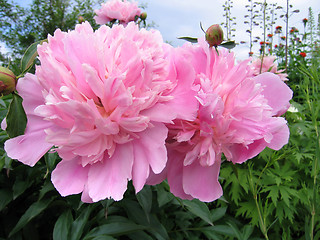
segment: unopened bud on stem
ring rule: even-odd
[[[210,47],[216,47],[222,43],[223,39],[223,31],[219,24],[215,24],[211,26],[207,29],[207,30],[205,34],[206,41],[207,41]]]
[[[140,18],[142,20],[146,20],[147,16],[147,14],[148,13],[145,12],[141,13]]]
[[[0,94],[3,95],[7,95],[14,91],[16,86],[17,80],[16,82],[16,77],[12,71],[7,68],[0,66]]]

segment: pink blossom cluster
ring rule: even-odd
[[[131,179],[137,193],[141,190],[145,184],[156,184],[167,178],[172,194],[187,199],[197,198],[203,201],[212,201],[222,196],[222,189],[218,181],[222,153],[232,163],[241,163],[257,155],[266,147],[278,150],[288,142],[289,132],[285,119],[279,116],[292,97],[292,92],[277,75],[269,72],[255,76],[252,66],[246,61],[236,65],[234,55],[226,50],[219,50],[219,54],[206,43],[204,39],[200,39],[198,44],[186,44],[182,47],[174,48],[164,42],[159,31],[140,29],[132,22],[125,27],[118,25],[112,27],[102,26],[96,31],[86,22],[76,26],[75,30],[67,32],[56,30],[53,36],[49,36],[48,42],[38,46],[40,65],[36,67],[36,73],[27,75],[18,81],[17,89],[23,100],[23,104],[28,120],[25,134],[6,141],[5,146],[8,156],[33,167],[47,151],[56,151],[62,159],[51,174],[53,184],[62,196],[81,193],[83,202],[96,202],[103,199],[110,198],[121,200]]]
[[[105,24],[109,22],[114,20],[118,20],[120,24],[126,24],[131,21],[135,20],[136,16],[140,16],[142,10],[138,7],[137,2],[132,2],[125,0],[110,0],[106,2],[101,4],[101,8],[95,10],[96,15],[94,18],[97,24]]]
[[[288,76],[285,72],[284,74],[284,70],[279,70],[276,61],[275,63],[276,57],[274,56],[264,56],[261,65],[261,58],[258,58],[253,61],[251,66],[252,66],[254,73],[255,76],[259,75],[261,73],[267,72],[271,72],[278,75],[281,79],[281,80],[285,81],[289,80],[287,78]]]

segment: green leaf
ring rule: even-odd
[[[179,37],[178,39],[186,40],[187,41],[193,43],[197,43],[198,41],[198,39],[197,38],[189,37]]]
[[[116,236],[125,235],[133,232],[147,229],[147,227],[135,224],[136,223],[130,222],[129,219],[127,223],[121,222],[122,223],[115,222],[102,225],[93,229],[85,236],[84,240],[91,240],[98,236],[105,235],[109,235]]]
[[[235,237],[235,235],[231,227],[226,225],[214,225],[216,226],[211,226],[203,228],[202,230],[203,232],[207,232],[211,231],[215,233],[222,234],[220,235],[226,236]],[[226,239],[225,237],[222,239]]]
[[[236,224],[232,222],[231,222],[226,223],[230,226],[234,233],[237,239],[242,240],[242,238],[241,233],[239,229],[236,225]]]
[[[0,109],[6,109],[6,105],[3,99],[0,99]]]
[[[144,186],[144,187],[136,196],[138,200],[138,201],[145,213],[147,217],[148,217],[151,210],[152,204],[152,191],[150,187],[151,186]],[[149,219],[148,220],[149,222]]]
[[[236,46],[235,41],[229,41],[227,42],[221,43],[219,46],[229,49],[232,49]]]
[[[73,218],[70,210],[67,210],[59,217],[55,224],[53,232],[53,240],[62,240],[69,239],[70,232],[70,228],[72,224],[73,220]]]
[[[187,207],[188,210],[205,221],[206,222],[211,225],[213,225],[212,223],[211,214],[206,204],[196,199],[195,199],[191,201],[187,200],[183,200],[183,204]]]
[[[225,215],[227,208],[228,207],[219,207],[221,208],[212,209],[211,212],[211,218],[212,222],[214,222],[220,219]]]
[[[168,203],[174,199],[174,196],[170,191],[166,190],[167,183],[164,180],[162,183],[155,186],[157,190],[157,200],[159,207],[161,207]]]
[[[93,209],[93,205],[90,205],[86,207],[85,210],[83,210],[79,217],[72,223],[71,240],[79,240],[81,237],[83,233],[83,230],[88,220],[90,214]]]
[[[54,199],[47,199],[45,200],[39,201],[32,204],[22,216],[16,225],[12,230],[9,235],[9,238],[20,230],[34,218],[47,208],[52,201]]]
[[[13,186],[13,199],[15,199],[23,193],[32,183],[32,181],[28,180],[30,181],[24,180],[17,178]]]
[[[242,239],[246,240],[249,239],[249,238],[251,235],[254,229],[255,228],[251,225],[245,225],[243,229],[242,230]]]
[[[6,118],[7,126],[6,130],[9,137],[12,138],[21,135],[23,135],[26,127],[27,122],[27,118],[24,110],[22,106],[22,99],[18,94],[14,93],[12,94],[13,98],[10,104],[8,112]]]
[[[43,185],[39,193],[39,199],[37,200],[41,200],[45,195],[47,193],[55,189],[51,181],[49,180],[50,181],[46,181]]]
[[[0,192],[0,211],[1,211],[13,200],[13,196],[11,191],[7,189],[1,189]]]
[[[37,51],[37,47],[38,45],[44,43],[42,42],[47,42],[47,39],[46,39],[34,43],[29,46],[25,52],[21,60],[21,68],[22,74],[28,71],[32,66],[38,54]]]

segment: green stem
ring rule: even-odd
[[[249,167],[249,172],[250,178],[249,178],[251,190],[253,194],[253,196],[257,209],[259,217],[260,227],[263,234],[266,240],[269,240],[267,233],[267,230],[264,219],[262,216],[261,210],[258,202],[257,195],[257,185],[254,187],[252,175],[251,169]]]
[[[260,47],[264,48],[262,50],[261,62],[260,69],[260,74],[262,73],[262,69],[264,57],[265,56],[266,40],[266,12],[267,4],[266,0],[264,0],[263,11],[263,21],[264,29],[263,33],[264,31],[263,45]]]
[[[306,89],[306,101],[310,111],[313,125],[314,125],[315,133],[317,141],[316,144],[316,157],[314,160],[314,164],[313,171],[314,169],[313,176],[313,200],[311,204],[311,220],[310,239],[313,240],[314,238],[313,232],[315,225],[316,203],[317,189],[317,173],[318,169],[317,169],[319,161],[320,161],[320,145],[319,132],[318,127],[317,116],[315,113],[311,103],[309,91],[309,86],[307,86]],[[310,80],[313,80],[312,76]]]

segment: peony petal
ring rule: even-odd
[[[133,183],[137,192],[141,190],[146,182],[149,175],[149,167],[151,167],[151,171],[157,174],[161,172],[164,168],[166,164],[167,160],[167,153],[165,145],[165,140],[167,137],[167,133],[168,131],[164,124],[154,123],[154,127],[146,129],[145,131],[139,134],[139,138],[133,142],[134,156],[134,162],[132,172],[133,176],[132,177]]]
[[[193,198],[197,198],[201,201],[206,202],[210,202],[216,200],[222,196],[222,188],[218,180],[219,173],[220,169],[220,160],[217,159],[213,165],[204,167],[201,166],[198,161],[194,161],[191,165],[185,166],[183,169],[183,188],[186,194],[190,194]]]
[[[288,102],[289,104],[289,101],[292,97],[293,93],[291,89],[276,75],[272,73],[266,72],[255,77],[254,79],[256,83],[260,83],[263,87],[263,89],[262,93],[264,96],[268,101],[268,105],[272,107],[273,109],[273,114],[278,116],[280,114],[285,113],[284,108],[289,107]]]
[[[44,99],[42,96],[42,91],[44,90],[43,86],[41,86],[36,76],[29,73],[27,73],[24,78],[20,78],[17,84],[17,90],[22,98],[23,98],[23,107],[27,115],[30,114],[34,114],[34,109],[40,105],[44,105]]]
[[[176,151],[172,150],[168,150],[168,152],[169,160],[166,168],[167,172],[167,177],[170,188],[170,192],[176,196],[181,198],[190,200],[194,198],[190,195],[185,193],[183,186],[183,175],[184,167],[183,165],[184,155]]]
[[[16,159],[25,164],[30,166],[34,166],[40,159],[53,145],[45,141],[46,135],[42,128],[41,130],[27,132],[23,135],[7,140],[4,145],[4,148],[10,158]]]
[[[88,173],[89,167],[83,167],[79,162],[79,158],[77,157],[73,159],[66,161],[62,160],[61,163],[60,161],[52,173],[51,180],[53,184],[58,191],[62,195],[60,196],[65,196],[73,194],[77,194],[83,191],[88,178]]]
[[[167,151],[165,145],[165,141],[167,137],[168,131],[167,127],[164,124],[160,123],[153,123],[154,127],[151,127],[147,129],[143,132],[139,134],[139,140],[141,144],[145,147],[145,151],[148,156],[148,160],[151,167],[154,173],[158,174],[159,173],[163,170],[166,164],[167,160]]]
[[[233,144],[229,149],[232,154],[232,159],[230,160],[234,163],[242,163],[258,155],[267,145],[267,144],[264,139],[259,139],[261,140],[257,140],[247,146],[245,146],[241,144]]]
[[[118,145],[112,157],[110,159],[106,153],[103,162],[93,164],[90,167],[88,178],[88,183],[89,195],[91,199],[95,202],[104,199],[108,198],[112,198],[117,201],[122,199],[123,195],[127,188],[128,179],[129,181],[132,177],[131,172],[134,158],[132,144],[128,143],[129,144]]]
[[[274,131],[272,133],[273,137],[271,141],[267,146],[272,149],[277,150],[281,149],[283,146],[287,144],[289,140],[290,132],[288,127],[286,124],[286,120],[282,118],[278,117],[279,118],[273,118],[274,125],[273,127]]]
[[[133,145],[134,157],[134,161],[132,171],[132,178],[133,184],[135,188],[136,193],[140,191],[143,187],[149,175],[149,162],[148,160],[150,156],[149,157],[148,151],[145,150],[145,146],[140,143],[141,142],[135,141]]]

